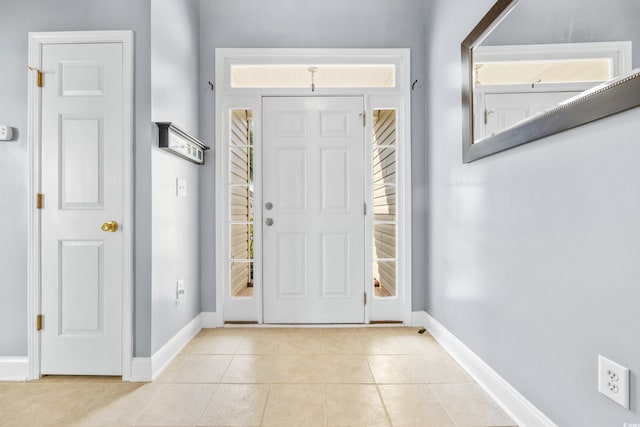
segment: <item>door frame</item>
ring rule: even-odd
[[[37,207],[36,200],[37,194],[41,192],[41,138],[42,102],[41,91],[38,87],[38,71],[42,65],[42,50],[45,45],[66,44],[107,43],[121,43],[123,48],[123,125],[125,130],[123,141],[123,180],[122,257],[123,282],[122,313],[122,374],[123,380],[131,379],[131,367],[133,352],[133,164],[133,91],[134,37],[132,31],[73,31],[69,32],[29,32],[28,37],[28,64],[30,68],[28,80],[28,146],[29,166],[28,239],[27,322],[29,379],[39,379],[41,374],[40,334],[37,330],[36,318],[41,309],[41,212]]]
[[[401,113],[397,128],[397,137],[404,143],[398,160],[404,165],[399,179],[401,204],[399,235],[398,289],[395,301],[398,320],[409,326],[411,320],[412,285],[411,276],[411,129],[410,124],[411,106],[410,49],[292,49],[270,48],[263,49],[217,48],[215,52],[215,154],[215,191],[216,195],[215,212],[216,247],[216,323],[219,327],[229,320],[248,320],[263,324],[262,267],[262,227],[257,227],[262,221],[262,202],[261,180],[262,172],[262,98],[266,96],[282,96],[286,97],[305,96],[363,96],[365,111],[368,118],[365,128],[365,144],[371,144],[372,136],[371,118],[373,109],[393,108]],[[228,192],[227,184],[228,164],[226,156],[229,124],[226,114],[231,109],[251,109],[254,113],[254,155],[257,160],[254,164],[255,187],[254,200],[254,245],[256,249],[254,259],[254,270],[259,277],[254,286],[253,304],[237,305],[235,309],[248,318],[228,318],[227,301],[229,292],[227,284],[228,245],[227,238]],[[232,64],[373,64],[394,64],[396,68],[396,85],[389,88],[317,88],[314,93],[308,88],[232,88],[230,81],[230,69]],[[369,211],[365,217],[365,250],[371,247],[372,216]],[[365,325],[372,319],[373,295],[365,284],[367,299],[365,310]],[[365,271],[365,283],[373,283],[373,272]],[[369,266],[372,261],[371,255],[367,253],[364,265]],[[365,170],[369,173],[371,160],[365,159]],[[369,191],[369,178],[367,174],[365,191]]]

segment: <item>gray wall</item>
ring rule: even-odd
[[[483,43],[488,45],[565,43],[620,41],[633,41],[633,68],[640,67],[640,32],[637,27],[631,23],[624,24],[628,17],[640,17],[640,2],[625,0],[576,0],[568,1],[546,0],[520,0],[498,28],[491,33]]]
[[[0,7],[0,51],[3,57],[0,72],[0,122],[18,129],[17,140],[0,143],[0,217],[5,225],[0,232],[0,296],[0,356],[25,356],[27,352],[27,220],[28,175],[27,128],[27,32],[32,31],[104,30],[135,30],[136,61],[135,66],[135,166],[136,170],[135,183],[136,200],[135,205],[135,321],[136,353],[148,356],[150,347],[150,225],[148,219],[150,215],[150,93],[149,0],[114,0],[107,2],[99,0],[85,0],[80,2],[72,0],[2,0]]]
[[[155,136],[152,151],[152,319],[151,352],[152,355],[200,312],[199,219],[199,166],[158,149]],[[199,0],[151,0],[151,92],[152,105],[151,116],[153,121],[170,121],[197,138],[198,134],[199,24]],[[185,280],[186,302],[179,304],[175,302],[176,282],[180,279]],[[176,178],[185,179],[187,184],[187,197],[176,197]]]
[[[413,299],[414,311],[423,309],[424,288],[427,272],[422,261],[426,253],[424,216],[425,212],[425,152],[423,119],[425,115],[424,104],[424,61],[425,47],[424,14],[425,2],[421,0],[326,0],[317,2],[294,0],[249,0],[240,2],[201,0],[201,84],[202,88],[206,87],[206,81],[214,78],[214,48],[241,48],[411,48],[411,78],[419,80],[416,90],[412,92],[412,142],[413,218],[414,236]],[[215,311],[215,261],[214,198],[214,164],[210,162],[201,170],[202,200],[201,216],[202,220],[202,305],[204,311]],[[211,146],[214,142],[214,93],[203,89],[201,104],[201,135]]]
[[[426,310],[559,426],[615,426],[640,422],[640,400],[637,384],[640,367],[640,325],[637,305],[640,300],[640,226],[640,199],[638,195],[640,144],[640,112],[638,108],[468,164],[461,163],[460,52],[459,44],[494,0],[436,0],[428,20],[428,59],[427,137],[429,144],[430,222],[430,279],[425,300]],[[625,410],[597,392],[597,354],[604,355],[632,369],[632,411]],[[618,25],[635,27],[631,17]]]

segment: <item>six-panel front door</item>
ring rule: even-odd
[[[362,97],[320,97],[306,98],[264,97],[263,102],[263,243],[264,323],[363,323],[365,318],[364,301],[365,253],[364,230],[364,128],[361,114],[364,110]]]
[[[42,67],[44,75],[44,86],[42,90],[42,190],[44,194],[44,208],[42,212],[42,311],[44,322],[41,338],[41,374],[122,375],[122,227],[123,207],[123,165],[125,132],[123,104],[123,45],[119,43],[44,44],[42,52]]]

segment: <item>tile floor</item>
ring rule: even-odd
[[[416,328],[223,328],[202,330],[153,383],[123,383],[118,378],[46,377],[38,381],[23,383],[0,383],[0,426],[38,427],[97,426],[273,426],[277,427],[350,426],[414,426],[418,427],[513,426],[513,422],[470,378],[428,334],[419,335]]]

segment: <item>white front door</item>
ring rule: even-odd
[[[263,101],[263,252],[264,323],[363,323],[365,319],[364,293],[365,287],[364,154],[363,97],[301,97],[287,98],[265,97]]]
[[[41,338],[41,374],[122,375],[122,298],[123,294],[122,271],[122,228],[131,224],[121,224],[123,216],[124,172],[123,168],[125,132],[123,52],[123,43],[44,44],[42,51],[42,67],[44,78],[42,93],[42,160],[41,167],[44,208],[41,212],[42,235],[42,311],[44,322]]]

